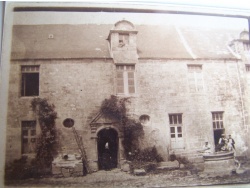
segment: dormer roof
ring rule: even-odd
[[[110,34],[113,33],[127,33],[125,34],[134,33],[138,33],[138,32],[135,27],[132,23],[126,20],[121,20],[117,22],[116,22],[112,28],[111,27],[110,32],[107,38],[107,40],[110,40]]]
[[[126,20],[120,20],[122,21],[118,21],[118,22],[114,24],[113,30],[126,30],[130,31],[135,30],[135,26],[130,22]]]
[[[249,32],[245,30],[240,33],[240,37],[238,37],[242,40],[248,40],[249,42]]]

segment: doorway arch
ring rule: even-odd
[[[116,130],[112,128],[105,128],[101,130],[100,130],[97,135],[97,141],[98,161],[98,166],[99,170],[109,170],[113,168],[117,168],[118,160],[118,151],[119,141],[118,134]]]

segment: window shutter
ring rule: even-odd
[[[119,72],[121,71],[117,72],[117,92],[120,93],[124,93],[124,85],[123,72]]]
[[[135,93],[135,89],[134,76],[134,72],[128,72],[128,88],[129,86],[128,90],[129,88],[129,93]]]

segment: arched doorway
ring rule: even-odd
[[[119,141],[118,139],[118,135],[117,131],[111,128],[105,128],[100,131],[97,136],[98,138],[97,137],[98,161],[98,166],[99,170],[108,170],[113,168],[117,168],[118,158],[118,145]]]

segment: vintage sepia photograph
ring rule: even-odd
[[[248,185],[250,181],[250,52],[249,30],[250,26],[250,10],[217,9],[212,7],[184,6],[159,4],[60,3],[8,2],[6,6],[1,65],[1,99],[4,131],[4,140],[3,183],[5,187],[156,187],[186,187],[228,185]]]

